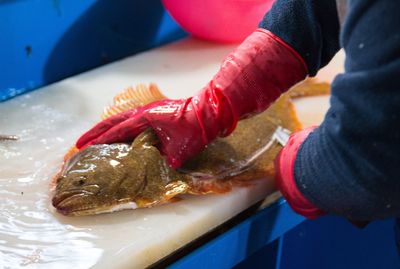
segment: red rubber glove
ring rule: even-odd
[[[295,181],[294,174],[294,165],[298,150],[309,134],[313,132],[316,127],[311,127],[293,134],[289,139],[285,147],[280,152],[275,160],[276,181],[278,188],[289,204],[294,211],[303,216],[310,219],[314,219],[326,214],[325,212],[314,205],[300,192]],[[358,228],[364,228],[371,222],[367,221],[360,221],[348,219],[350,223]]]
[[[80,148],[93,144],[121,142],[132,140],[135,136],[147,128],[152,127],[155,131],[160,141],[159,148],[173,168],[179,167],[182,163],[202,150],[208,144],[218,136],[222,137],[231,133],[236,126],[238,120],[263,111],[284,92],[298,82],[304,79],[307,74],[307,68],[302,58],[287,44],[267,30],[259,29],[253,33],[233,52],[224,60],[220,69],[211,81],[196,95],[187,99],[157,101],[141,108],[128,111],[105,120],[94,127],[86,133],[77,141],[76,146]]]
[[[313,205],[299,190],[295,181],[294,172],[294,165],[298,150],[308,136],[317,127],[310,127],[291,135],[286,145],[278,155],[275,161],[276,180],[278,188],[289,204],[294,211],[310,219],[314,219],[325,214],[322,210]]]

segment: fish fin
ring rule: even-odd
[[[229,192],[235,187],[248,187],[252,186],[260,180],[267,178],[274,178],[274,169],[273,165],[268,165],[268,166],[256,168],[247,171],[230,178],[224,179],[202,179],[194,180],[191,184],[188,193],[195,195],[216,194],[221,194]]]
[[[64,156],[64,162],[68,161],[73,156],[77,153],[79,152],[79,150],[76,146],[72,146],[69,150]]]
[[[167,202],[170,203],[175,203],[179,202],[183,200],[183,198],[178,196],[176,196],[172,198]]]
[[[165,193],[164,198],[165,200],[169,200],[180,194],[188,193],[186,192],[189,190],[189,186],[186,182],[179,180],[176,181],[172,182],[165,186]]]
[[[58,173],[51,178],[50,183],[50,190],[54,190],[57,184],[57,181],[61,175],[64,170],[66,164],[68,160],[70,160],[75,154],[79,152],[79,150],[76,146],[72,146],[64,156],[63,161],[60,168]]]
[[[277,119],[271,118],[270,122],[274,122],[277,126],[280,126],[293,132],[297,131],[302,129],[302,125],[298,117],[297,116],[296,110],[293,102],[292,99],[288,93],[286,93],[281,95],[269,109],[271,113],[271,115],[274,115],[274,113],[279,113],[279,111],[285,111],[285,115],[281,115],[279,119]]]
[[[330,94],[330,83],[322,81],[317,80],[319,79],[313,78],[308,78],[303,81],[297,84],[290,89],[287,93],[291,99],[311,96],[326,95]]]
[[[135,87],[130,87],[118,94],[113,98],[113,104],[105,108],[101,116],[102,119],[105,119],[109,117],[130,109],[133,109],[147,104],[157,100],[167,99],[161,92],[157,85],[153,83],[150,83],[149,86],[143,84],[139,84]],[[80,150],[74,146],[65,154],[61,170],[62,171],[67,161]],[[57,183],[56,181],[60,174],[61,173],[57,173],[51,181],[51,189]]]
[[[291,123],[293,132],[300,131],[303,127],[298,117],[297,116],[294,103],[290,100],[288,104],[288,110],[290,114],[291,119],[292,117],[292,121]]]
[[[152,102],[159,100],[166,99],[166,98],[161,92],[157,85],[153,83],[150,83],[149,86],[143,84],[139,84],[135,87],[130,87],[126,89],[122,92],[116,95],[113,99],[113,104],[105,108],[101,117],[103,120],[109,117],[128,110],[143,106]]]
[[[49,186],[50,191],[55,191],[57,185],[57,181],[61,173],[59,172],[53,176],[50,181]]]
[[[180,200],[178,196],[178,195],[187,193],[190,188],[190,186],[185,182],[181,180],[177,180],[172,182],[171,182],[165,186],[162,196],[160,196],[160,199],[151,199],[144,197],[139,197],[135,199],[135,202],[138,206],[138,208],[147,208],[164,204],[172,202],[176,202]]]
[[[188,189],[188,193],[195,195],[202,195],[215,193],[217,194],[221,194],[226,193],[232,190],[232,182],[229,180],[224,181],[213,179],[206,179],[208,180],[200,179],[202,180],[197,180],[193,182],[192,183],[189,190]]]

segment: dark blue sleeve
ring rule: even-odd
[[[349,12],[341,34],[341,42],[346,52],[345,73],[337,76],[332,85],[331,106],[321,126],[309,136],[300,148],[295,163],[295,178],[300,191],[314,204],[325,211],[356,220],[371,220],[400,216],[400,14],[400,1],[354,0],[349,3]]]
[[[261,27],[270,31],[287,43],[300,54],[308,65],[309,75],[314,76],[318,70],[327,64],[339,49],[339,35],[340,27],[336,4],[335,0],[277,0],[269,11],[265,16],[260,24]]]

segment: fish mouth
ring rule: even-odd
[[[94,193],[88,191],[82,190],[75,190],[71,191],[65,192],[54,196],[52,200],[53,205],[60,214],[67,216],[81,216],[98,214],[105,213],[109,213],[126,209],[134,209],[138,208],[136,203],[130,199],[125,199],[110,201],[106,203],[102,204],[98,204],[94,201],[90,201],[90,197],[94,197]]]
[[[84,210],[90,210],[96,207],[93,203],[88,203],[88,200],[95,194],[91,192],[83,190],[72,190],[70,191],[66,191],[55,195],[52,200],[52,205],[56,208],[58,212],[64,215],[73,215],[77,212]]]

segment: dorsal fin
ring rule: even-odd
[[[319,79],[313,78],[308,78],[303,81],[297,84],[290,89],[287,93],[290,97],[290,98],[294,99],[304,97],[323,95],[328,95],[330,92],[330,83],[322,81],[317,80]]]
[[[158,100],[167,99],[161,92],[156,84],[151,83],[149,86],[143,85],[145,84],[140,84],[135,87],[130,87],[126,89],[122,92],[115,96],[113,100],[113,104],[105,108],[101,117],[103,119],[107,118],[113,115],[123,112],[127,110],[136,108]]]
[[[142,106],[157,100],[167,99],[161,92],[156,84],[150,83],[149,87],[143,84],[140,84],[135,87],[130,87],[126,89],[122,92],[116,95],[113,99],[113,104],[105,108],[101,116],[102,119],[104,119],[124,111]],[[64,161],[62,166],[62,170],[67,161],[80,150],[74,146],[69,149],[69,150],[64,157]],[[56,185],[55,179],[59,176],[59,172],[52,181]]]

